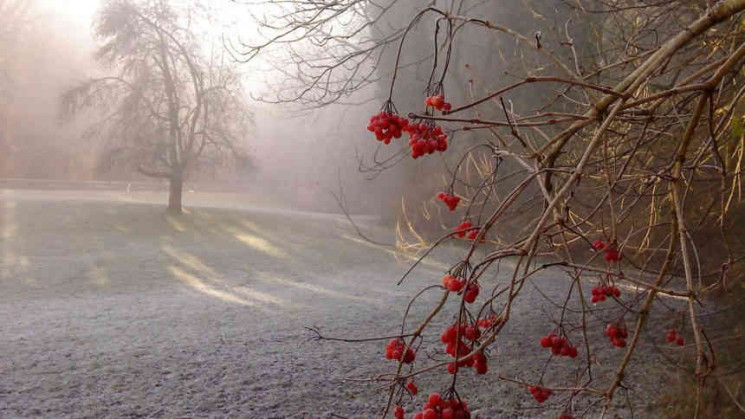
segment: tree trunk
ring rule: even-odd
[[[167,210],[169,214],[182,214],[182,199],[183,179],[182,174],[178,171],[174,171],[170,178],[169,189],[169,202]]]

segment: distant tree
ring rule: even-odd
[[[98,62],[115,71],[112,75],[90,79],[68,90],[62,97],[64,114],[69,117],[86,108],[98,107],[103,116],[91,132],[101,133],[108,142],[108,158],[131,165],[141,174],[170,181],[168,212],[180,214],[182,206],[182,187],[186,174],[197,166],[200,160],[222,153],[243,158],[242,144],[250,122],[250,114],[242,95],[240,77],[231,64],[214,51],[205,55],[193,30],[194,14],[190,12],[188,21],[180,18],[178,10],[164,0],[106,0],[94,23],[95,34],[102,42],[94,55]]]

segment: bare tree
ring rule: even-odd
[[[72,115],[81,109],[99,105],[106,113],[96,128],[112,142],[109,152],[114,158],[133,164],[138,172],[147,176],[168,179],[170,183],[168,211],[180,214],[183,182],[189,170],[195,168],[201,158],[210,153],[230,153],[239,157],[243,153],[241,145],[247,134],[250,116],[242,95],[240,76],[228,61],[212,50],[207,56],[201,52],[201,45],[179,15],[179,11],[164,0],[108,0],[97,16],[95,31],[102,44],[96,52],[96,60],[117,72],[112,75],[89,80],[65,92],[63,103],[66,115]],[[194,25],[190,15],[189,23]]]
[[[605,414],[619,408],[618,394],[628,387],[643,338],[679,356],[678,366],[691,373],[697,395],[690,400],[692,417],[703,415],[703,387],[724,374],[718,355],[721,341],[708,332],[704,301],[716,290],[729,290],[733,269],[743,270],[745,246],[741,239],[742,224],[731,218],[743,209],[741,190],[744,140],[742,121],[745,104],[745,28],[742,23],[745,0],[655,2],[622,0],[618,1],[559,1],[566,18],[545,31],[527,32],[485,17],[476,6],[490,2],[448,1],[423,6],[404,29],[393,27],[384,38],[370,39],[370,47],[328,55],[323,62],[312,56],[302,63],[313,75],[295,99],[319,101],[355,90],[342,80],[377,64],[363,61],[398,39],[395,64],[376,71],[392,74],[389,93],[368,128],[378,140],[415,158],[439,151],[449,158],[443,189],[437,196],[459,220],[443,217],[447,232],[431,242],[416,234],[406,247],[424,251],[423,258],[444,242],[465,240],[464,253],[439,280],[418,293],[404,311],[400,332],[388,345],[385,357],[396,361],[394,371],[370,378],[389,389],[383,417],[393,410],[398,418],[413,392],[407,383],[421,374],[453,374],[445,392],[429,399],[422,415],[440,418],[446,409],[465,410],[460,402],[468,390],[459,378],[472,366],[478,375],[485,373],[492,343],[513,338],[502,333],[506,324],[521,314],[516,308],[537,273],[550,269],[567,277],[562,300],[546,299],[545,337],[535,336],[535,348],[551,349],[538,375],[524,368],[495,374],[494,379],[526,388],[538,403],[556,400],[544,409],[555,409],[564,417]],[[335,1],[331,2],[279,2],[285,10],[273,27],[280,32],[267,43],[248,47],[248,57],[274,43],[324,45],[344,44],[345,37],[331,31],[337,17],[370,7],[383,11],[395,2]],[[418,30],[431,30],[430,78],[421,85],[421,105],[400,115],[394,102],[399,86],[414,82],[401,76],[410,34]],[[481,43],[481,56],[501,54],[499,48],[509,42],[516,57],[497,79],[455,70],[464,33],[504,41],[495,47]],[[412,326],[410,308],[428,291],[440,296]],[[444,94],[447,83],[465,85],[465,95]],[[610,365],[597,365],[597,354],[617,351]],[[437,318],[450,315],[447,330],[432,330]],[[510,268],[495,281],[490,279],[501,262]],[[439,211],[434,197],[427,207],[430,215]],[[467,147],[451,147],[469,133]],[[581,357],[579,362],[563,362],[560,356]],[[653,324],[653,307],[664,314]],[[396,140],[402,132],[409,132],[409,142]],[[741,333],[725,337],[742,343]],[[530,13],[546,19],[537,8]],[[341,67],[338,79],[331,77]]]

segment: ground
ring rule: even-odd
[[[30,191],[0,190],[0,333],[0,417],[374,417],[385,398],[376,384],[343,379],[369,377],[394,370],[394,365],[383,357],[385,342],[347,343],[313,340],[306,327],[314,325],[330,336],[360,338],[398,333],[404,306],[419,289],[437,282],[462,251],[457,245],[445,248],[417,269],[400,288],[394,285],[412,261],[360,239],[342,216],[250,207],[250,200],[187,193],[187,215],[167,218],[160,193]],[[559,301],[570,284],[557,270],[534,277],[516,308],[511,323],[490,352],[491,372],[481,377],[469,372],[460,379],[463,396],[481,417],[538,417],[537,405],[524,387],[495,380],[498,374],[529,381],[537,380],[548,355],[535,340],[552,329],[547,316],[557,311],[538,291]],[[642,417],[665,378],[646,370],[628,377],[634,385],[627,394]],[[604,341],[602,313],[590,322],[598,348],[595,373],[597,382],[606,381],[622,354]],[[446,376],[429,374],[418,380],[422,393],[444,389]],[[430,291],[414,304],[413,316],[420,319],[442,291]],[[640,362],[652,365],[668,354],[645,341]],[[361,218],[364,229],[376,237],[389,237],[388,230],[370,218]],[[451,312],[447,310],[437,319],[438,328],[425,337],[433,349]],[[548,402],[550,418],[564,409],[567,398],[561,395]],[[543,378],[563,386],[559,366]],[[579,365],[579,359],[555,361],[557,365]],[[506,280],[497,275],[487,285]],[[421,395],[409,405],[422,404]]]

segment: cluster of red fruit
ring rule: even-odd
[[[447,150],[448,145],[447,140],[447,135],[443,133],[442,128],[436,125],[418,124],[410,124],[403,128],[404,131],[408,132],[410,136],[409,145],[411,148],[411,156],[415,159],[426,154],[431,154],[437,151],[443,152]]]
[[[605,332],[610,339],[614,346],[622,348],[626,346],[626,339],[628,336],[627,331],[625,327],[621,328],[611,323],[607,325]]]
[[[412,363],[415,359],[415,352],[410,348],[406,349],[405,343],[402,339],[398,338],[393,338],[389,343],[386,348],[386,359],[391,360],[400,360],[403,356],[403,362],[407,364]],[[406,350],[404,353],[404,348]]]
[[[676,330],[675,329],[671,329],[668,333],[667,338],[667,343],[671,343],[675,342],[678,346],[682,346],[685,344],[685,340],[683,336],[677,334]]]
[[[612,296],[619,297],[621,293],[617,287],[613,286],[597,286],[592,289],[592,300],[591,298],[592,303],[602,302],[608,297]]]
[[[395,114],[390,113],[382,110],[380,113],[371,117],[369,124],[367,127],[368,130],[375,133],[377,140],[389,144],[393,138],[400,138],[403,131],[405,131],[409,124],[407,119]]]
[[[592,243],[593,248],[597,250],[604,250],[605,255],[604,256],[605,260],[611,262],[617,262],[621,260],[622,256],[615,244],[606,243],[598,239]]]
[[[466,237],[467,231],[470,237],[470,231],[468,230],[472,227],[472,223],[469,221],[464,221],[459,225],[457,226],[455,230],[454,230],[457,236],[457,237],[461,238]]]
[[[562,413],[558,418],[559,419],[574,419],[574,415],[573,417],[571,414],[564,412],[566,413]]]
[[[578,354],[578,351],[576,347],[572,346],[566,338],[558,336],[553,333],[548,335],[541,338],[540,343],[542,347],[547,348],[551,348],[552,354],[559,356],[567,356],[571,358],[575,358]]]
[[[428,402],[423,407],[422,411],[415,414],[414,419],[471,419],[471,414],[466,403],[454,397],[449,399],[443,399],[439,393],[433,393],[429,395]]]
[[[448,274],[443,277],[442,282],[446,289],[452,292],[458,292],[462,289],[465,284],[466,280],[461,280],[450,274]]]
[[[473,342],[477,340],[481,337],[481,332],[478,325],[462,325],[459,327],[453,325],[446,330],[441,336],[441,341],[446,344],[446,352],[451,356],[456,357],[456,349],[457,351],[457,357],[463,357],[471,352],[471,348],[461,339],[464,338]],[[477,374],[485,374],[488,370],[487,358],[480,352],[478,352],[470,357],[457,363],[453,362],[448,365],[448,372],[453,374],[457,371],[459,367],[472,367],[476,370]]]
[[[479,228],[475,230],[470,230],[466,236],[466,238],[469,240],[476,240],[480,232]],[[484,242],[485,240],[485,236],[479,241]]]
[[[461,198],[452,194],[443,192],[439,192],[436,196],[441,201],[446,204],[446,205],[450,211],[454,211],[461,199]],[[464,222],[460,225],[462,226],[467,223],[470,228],[470,222]]]
[[[540,403],[542,403],[550,397],[552,393],[549,389],[538,386],[528,386],[529,390],[534,398]]]
[[[450,274],[446,274],[443,278],[442,282],[446,289],[452,292],[460,292],[465,286],[464,298],[467,303],[473,303],[478,296],[480,289],[479,285],[474,283],[466,286],[466,279],[461,280]]]
[[[438,94],[440,95],[427,97],[425,101],[425,106],[429,107],[433,107],[438,110],[448,112],[452,109],[452,105],[444,100],[444,96],[442,94]]]
[[[487,329],[501,322],[501,320],[496,314],[492,314],[487,317],[482,318],[478,320],[477,325],[482,328]]]

